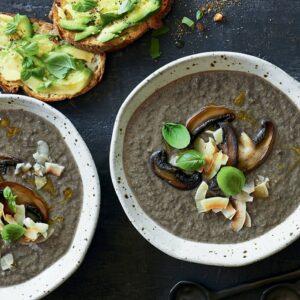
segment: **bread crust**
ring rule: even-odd
[[[88,85],[83,89],[79,92],[73,95],[67,95],[45,94],[36,92],[31,89],[25,84],[21,80],[15,81],[8,81],[3,78],[0,72],[0,86],[4,92],[9,93],[17,93],[21,89],[28,95],[30,96],[46,102],[52,102],[65,100],[74,98],[87,92],[97,85],[102,79],[105,69],[105,65],[106,57],[105,52],[101,54],[95,54],[95,59],[98,61],[96,70],[94,70],[92,78]],[[49,33],[54,32],[52,33],[58,34],[53,24],[40,20],[34,18],[30,18],[30,21],[34,24],[39,25],[39,33]],[[0,12],[0,14],[11,15],[9,16],[14,16],[14,14]]]
[[[125,30],[121,36],[110,41],[103,43],[96,40],[95,35],[78,42],[75,42],[75,33],[71,31],[63,29],[59,26],[59,22],[58,7],[61,7],[63,0],[54,0],[51,11],[49,16],[53,21],[54,25],[62,38],[77,47],[94,53],[98,53],[111,52],[119,50],[129,45],[138,39],[150,29],[156,29],[160,28],[163,24],[162,19],[168,14],[171,9],[174,0],[162,0],[162,4],[160,10],[155,14],[147,19],[147,20]]]

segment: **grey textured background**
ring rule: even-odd
[[[186,31],[183,36],[186,45],[182,50],[175,47],[175,35],[179,20],[184,16],[194,17],[196,9],[205,1],[191,1],[176,0],[173,9],[166,22],[171,29],[171,33],[161,38],[162,57],[157,61],[153,61],[148,54],[150,34],[148,34],[131,46],[120,52],[109,54],[105,76],[103,82],[87,94],[75,100],[52,105],[67,116],[74,123],[90,149],[97,165],[102,187],[102,201],[100,219],[95,236],[85,260],[77,272],[53,293],[46,297],[47,300],[68,299],[133,300],[137,299],[150,300],[160,300],[167,299],[169,289],[179,280],[196,280],[215,290],[262,278],[298,268],[300,264],[300,242],[298,241],[283,251],[261,262],[241,268],[229,268],[211,267],[178,261],[163,254],[142,238],[129,222],[122,209],[115,194],[110,178],[108,158],[111,135],[115,117],[120,106],[128,94],[142,79],[161,66],[175,59],[194,53],[217,50],[225,50],[243,52],[264,58],[279,66],[296,78],[300,80],[300,0],[241,0],[240,4],[225,8],[226,22],[219,24],[213,24],[211,17],[203,19],[210,29],[203,33]],[[32,0],[22,1],[0,0],[0,11],[27,13],[30,16],[46,19],[51,6],[51,0]],[[260,291],[255,291],[232,299],[259,299]]]

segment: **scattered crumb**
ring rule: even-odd
[[[197,30],[201,32],[203,32],[205,29],[205,27],[203,23],[197,23],[196,26]]]
[[[219,13],[216,13],[213,18],[213,21],[216,22],[222,22],[224,18],[223,14]]]

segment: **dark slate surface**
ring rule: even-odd
[[[214,24],[209,17],[204,20],[209,29],[204,33],[186,31],[184,35],[185,47],[179,50],[175,47],[174,38],[179,20],[185,15],[193,17],[196,10],[204,1],[191,1],[175,0],[174,9],[165,21],[171,28],[171,33],[161,39],[162,58],[155,62],[148,56],[149,40],[149,33],[133,45],[120,52],[108,55],[107,69],[103,82],[92,91],[76,100],[52,105],[68,116],[76,126],[92,153],[98,168],[102,187],[102,199],[100,219],[95,236],[85,260],[77,272],[60,287],[46,298],[47,300],[64,299],[90,299],[113,300],[126,299],[160,300],[167,299],[169,289],[179,280],[196,280],[215,290],[233,286],[298,268],[300,264],[300,241],[296,242],[285,250],[261,262],[241,268],[224,268],[199,265],[176,260],[160,252],[143,239],[129,222],[118,201],[111,182],[108,163],[110,140],[115,117],[121,104],[129,93],[142,79],[161,66],[175,59],[194,53],[216,50],[225,50],[242,52],[258,56],[270,61],[282,68],[295,78],[300,79],[300,0],[241,0],[240,5],[224,8],[228,20],[221,24]],[[1,11],[26,13],[31,16],[47,19],[47,15],[51,5],[51,0],[34,0],[20,1],[2,0],[0,4]],[[260,291],[255,291],[232,299],[259,299]]]

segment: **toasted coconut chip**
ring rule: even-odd
[[[249,228],[252,226],[252,221],[250,216],[248,212],[246,212],[246,216],[245,223],[244,225]]]
[[[246,183],[242,190],[243,191],[247,193],[248,194],[250,194],[254,192],[255,188],[254,180],[250,180],[252,181],[246,182]]]
[[[5,255],[1,257],[0,263],[1,265],[1,269],[4,271],[9,270],[13,267],[14,261],[14,259],[12,253],[9,253],[5,254]]]
[[[14,216],[14,218],[18,224],[22,226],[25,219],[25,206],[23,205],[16,205],[16,212]]]
[[[27,173],[32,167],[32,165],[28,162],[26,163],[19,163],[16,165],[15,174],[16,175],[18,175],[22,173]]]
[[[206,212],[213,209],[222,209],[226,208],[229,202],[229,198],[219,197],[214,197],[205,199],[198,201],[196,202],[197,208],[199,213]]]
[[[215,213],[218,213],[222,211],[222,209],[213,209],[211,210]]]
[[[253,197],[251,196],[247,193],[242,191],[242,192],[234,196],[235,199],[242,202],[253,202]]]
[[[65,167],[57,164],[55,163],[50,163],[46,162],[45,165],[45,169],[46,173],[49,173],[58,177],[61,176],[62,172],[64,171]]]
[[[269,197],[269,193],[267,185],[268,185],[267,182],[264,182],[260,184],[256,186],[255,185],[255,189],[252,195],[257,198],[267,198]]]
[[[242,201],[239,201],[235,199],[233,199],[233,203],[235,207],[236,211],[236,213],[232,219],[230,226],[233,231],[238,232],[242,229],[245,223],[246,217],[246,202]]]
[[[24,236],[28,239],[32,241],[34,241],[38,239],[39,235],[41,235],[45,238],[47,237],[47,233],[49,226],[48,224],[44,223],[35,222],[31,219],[29,218],[25,218],[24,222],[23,222],[26,227],[26,232],[25,230]]]
[[[204,132],[211,135],[212,135],[216,143],[216,145],[218,145],[222,143],[223,141],[223,130],[224,129],[220,128],[215,131],[212,131],[208,130]]]
[[[206,175],[207,179],[211,179],[217,174],[220,169],[222,165],[226,165],[226,164],[228,160],[228,156],[222,153],[222,151],[220,151],[214,155],[212,164],[211,164],[209,169],[207,170],[205,170],[204,174]]]
[[[169,160],[169,164],[170,164],[175,167],[176,167],[176,162],[179,156],[174,154],[170,156]]]
[[[37,190],[39,190],[47,184],[47,179],[48,178],[44,177],[35,176],[35,183]]]
[[[205,199],[208,189],[208,186],[206,182],[204,181],[202,181],[202,182],[198,188],[195,195],[195,200],[198,201]]]
[[[45,167],[42,165],[38,163],[36,163],[36,165],[35,163],[33,167],[34,171],[34,174],[41,177],[44,176],[44,175],[46,171],[45,172]]]
[[[234,216],[236,214],[236,210],[229,201],[227,208],[226,206],[226,208],[222,210],[223,215],[228,219],[231,220]]]
[[[3,220],[4,219],[6,223],[11,224],[18,224],[17,222],[12,215],[6,214],[4,214],[3,216]]]

